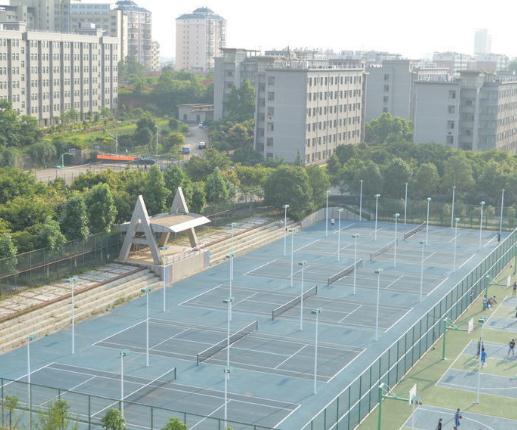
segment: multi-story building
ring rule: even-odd
[[[444,68],[448,70],[451,75],[458,75],[462,71],[467,70],[469,63],[472,59],[470,55],[454,52],[435,52],[433,55],[433,63],[439,68]]]
[[[160,46],[159,42],[153,40],[152,45],[152,52],[151,67],[151,71],[155,72],[159,72],[161,70],[160,57]]]
[[[138,6],[133,0],[120,0],[116,2],[117,9],[122,11],[127,18],[128,32],[128,55],[151,71],[152,53],[152,13],[148,10]]]
[[[487,74],[475,71],[461,72],[460,78],[447,82],[416,82],[416,102],[414,120],[414,143],[436,143],[466,150],[485,150],[498,149],[517,152],[517,80],[509,80],[507,76],[499,77],[494,74]]]
[[[32,13],[29,13],[27,6],[17,5],[0,5],[0,22],[4,23],[17,22],[26,22],[28,26],[33,26],[33,19],[34,17]]]
[[[269,159],[280,159],[290,163],[298,161],[305,164],[325,163],[329,159],[339,145],[360,143],[363,136],[363,99],[364,69],[328,69],[281,67],[266,70],[264,109],[265,116],[259,115],[256,124],[256,134],[260,136],[263,132],[265,144],[263,151],[265,157]]]
[[[469,64],[468,69],[474,71],[481,71],[487,73],[494,73],[502,71],[507,70],[510,62],[510,60],[508,56],[501,54],[490,54],[477,55]]]
[[[490,54],[491,52],[492,39],[490,34],[489,34],[487,29],[480,29],[475,32],[474,37],[474,55],[483,55]]]
[[[125,61],[128,55],[128,17],[119,9],[115,9],[110,3],[92,3],[72,2],[70,6],[70,19],[71,31],[79,33],[95,32],[99,29],[103,30],[108,36],[117,37],[119,49],[118,56],[121,61]]]
[[[410,60],[387,60],[379,64],[368,66],[366,80],[365,111],[365,121],[370,121],[378,117],[383,113],[389,113],[396,117],[400,117],[408,120],[412,120],[414,103],[414,82],[418,80],[430,80],[447,81],[449,77],[448,69],[432,68],[425,68],[414,65]]]
[[[48,126],[59,122],[64,113],[74,110],[82,120],[103,108],[114,109],[117,105],[117,74],[118,54],[117,39],[103,35],[99,32],[96,36],[45,32],[27,31],[24,23],[0,24],[0,99],[8,100],[16,110],[23,114],[37,118],[42,126]]]
[[[225,46],[226,30],[226,20],[206,7],[195,9],[192,13],[182,15],[176,19],[176,69],[201,72],[205,73],[214,68],[214,58],[221,55],[221,49]]]
[[[13,6],[19,6],[27,9],[28,18],[22,21],[27,22],[29,30],[56,32],[70,32],[70,4],[71,0],[11,0],[10,3]]]

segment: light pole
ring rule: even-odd
[[[343,211],[343,207],[338,210],[338,240],[337,251],[338,263],[340,260],[341,240],[341,215]]]
[[[64,164],[64,156],[67,155],[74,156],[75,154],[71,152],[66,152],[61,154],[60,159],[61,160],[60,165],[56,166],[61,169],[65,167]]]
[[[230,369],[230,344],[231,322],[231,313],[233,301],[234,300],[232,296],[231,296],[226,299],[223,300],[223,303],[227,305],[227,350],[226,365],[227,369]]]
[[[426,245],[428,245],[429,229],[429,221],[430,207],[431,197],[428,197],[427,200],[427,206],[426,225]]]
[[[499,226],[499,240],[501,240],[502,230],[503,220],[504,202],[505,189],[503,187],[501,197],[500,221]]]
[[[143,288],[140,292],[146,295],[146,367],[149,367],[150,363],[149,350],[149,295],[152,289],[148,288]]]
[[[122,351],[120,353],[120,401],[121,403],[120,408],[121,412],[121,416],[124,417],[124,359],[127,355],[126,352]]]
[[[361,178],[360,183],[360,193],[359,210],[359,221],[362,221],[362,210],[363,192],[363,181]]]
[[[301,268],[301,277],[300,298],[300,331],[304,330],[303,329],[303,317],[304,297],[304,269],[307,261],[303,261],[298,263]]]
[[[232,295],[233,282],[234,272],[233,262],[234,260],[234,256],[231,252],[231,254],[227,255],[227,257],[229,260],[229,272],[230,270],[229,277],[229,293],[230,297],[234,297]],[[232,319],[232,315],[233,311],[232,306],[232,302],[230,302],[229,307],[229,316],[230,322]]]
[[[460,220],[460,218],[455,218],[455,225],[454,248],[453,267],[455,271],[456,269],[457,251],[457,244],[458,228],[458,224]]]
[[[234,253],[234,246],[235,248],[234,239],[234,228],[236,225],[236,223],[232,222],[231,225],[231,253]]]
[[[357,263],[357,240],[360,234],[356,233],[352,235],[352,236],[354,240],[354,263],[353,282],[353,295],[356,295],[356,283]]]
[[[377,236],[378,220],[378,202],[381,195],[380,194],[376,194],[375,197],[375,223],[374,238],[375,242],[377,240]]]
[[[72,340],[72,354],[75,354],[75,289],[77,277],[73,276],[66,281],[71,284],[71,324],[72,330],[71,328]]]
[[[32,405],[31,392],[32,394],[31,385],[31,355],[30,346],[33,339],[33,337],[28,335],[27,340],[27,379],[28,383],[27,385],[28,393],[27,391],[28,396],[29,420],[29,429],[33,428],[32,427]]]
[[[319,323],[319,319],[320,309],[318,308],[319,309],[312,310],[312,314],[315,315],[315,344],[314,349],[315,347],[314,364],[314,385],[313,390],[314,394],[317,394],[317,380],[318,368],[317,370],[318,362],[318,337]]]
[[[380,297],[380,278],[382,271],[380,267],[373,272],[378,275],[377,276],[377,293],[376,314],[376,321],[375,336],[375,340],[377,341],[379,337],[378,338],[379,324],[379,317]]]
[[[483,220],[483,210],[485,205],[485,201],[481,201],[480,204],[480,224],[479,243],[479,248],[483,247],[482,246],[482,238]]]
[[[420,303],[423,299],[423,292],[424,272],[424,258],[426,242],[421,240],[420,245],[421,243],[421,250],[420,279]]]
[[[166,281],[165,270],[165,266],[162,266],[162,270],[163,288],[163,311],[165,314],[166,310]],[[171,281],[172,279],[172,266],[170,271],[171,275]]]
[[[404,207],[404,224],[407,224],[407,214],[408,196],[408,184],[406,181],[405,186],[405,190]]]
[[[290,230],[291,234],[291,262],[290,281],[290,286],[293,287],[294,285],[294,230],[292,229]]]
[[[400,213],[396,213],[394,214],[395,222],[395,230],[394,249],[394,266],[396,269],[397,263],[397,255],[398,235],[398,220],[400,216]]]
[[[328,237],[328,233],[329,211],[329,198],[330,190],[327,190],[326,193],[326,209],[325,216],[326,220],[325,229],[325,237]]]
[[[455,227],[454,226],[454,221],[455,203],[455,191],[456,187],[457,186],[453,185],[452,190],[452,196],[451,215],[451,228]]]
[[[286,251],[287,233],[287,209],[289,208],[289,204],[286,204],[283,206],[284,210],[284,242],[283,255],[286,256]]]
[[[227,421],[228,423],[228,386],[230,371],[229,367],[224,369],[225,376],[224,393],[224,429],[228,428]]]

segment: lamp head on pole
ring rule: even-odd
[[[298,263],[299,266],[304,267],[307,263],[306,261],[302,261]]]
[[[485,201],[481,201],[480,204],[482,207],[486,204]]]
[[[139,291],[142,292],[140,293],[147,294],[151,292],[151,288],[143,288]]]
[[[374,272],[375,274],[380,275],[383,271],[383,269],[381,268],[377,268]]]
[[[120,351],[120,357],[123,358],[127,356],[127,355],[126,351]]]
[[[460,219],[461,218],[455,218],[455,222],[458,223],[459,223]]]
[[[341,213],[345,210],[343,208],[339,208],[338,211],[338,213]]]
[[[428,197],[427,200],[429,202],[432,200],[431,197]]]
[[[314,308],[311,312],[311,314],[315,315],[319,315],[321,311],[321,309],[319,308],[315,309]]]
[[[395,213],[394,215],[395,219],[398,219],[400,217],[400,213]]]
[[[380,198],[381,194],[375,194],[375,198],[377,199]]]
[[[283,207],[286,211],[290,206],[289,204],[284,204]]]
[[[222,302],[225,304],[229,304],[233,303],[233,299],[234,301],[233,297],[229,297],[229,298],[223,300]]]
[[[360,234],[358,233],[354,233],[353,235],[352,233],[352,238],[356,239],[360,237]]]

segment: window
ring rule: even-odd
[[[274,101],[274,92],[268,92],[268,101]]]
[[[449,93],[449,99],[456,99],[456,91],[454,90],[450,90]]]
[[[387,73],[385,73],[384,76],[384,81],[388,81],[390,77],[391,76]]]
[[[456,122],[448,120],[450,121],[447,121],[447,129],[452,130],[455,128],[455,123]]]
[[[453,105],[449,105],[448,108],[448,113],[450,114],[454,114],[456,110],[456,107]]]
[[[274,86],[275,84],[275,77],[273,76],[269,76],[268,79],[268,86]]]
[[[448,135],[447,138],[447,144],[450,145],[454,145],[454,136],[450,135]]]
[[[389,102],[389,98],[388,96],[384,96],[383,99],[384,104],[387,104]]]
[[[389,85],[384,85],[384,91],[387,92],[389,91],[390,87]]]
[[[272,147],[273,145],[273,139],[272,137],[268,137],[267,139],[267,143],[266,143],[268,147]]]

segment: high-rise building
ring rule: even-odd
[[[499,149],[517,153],[517,81],[514,76],[487,74],[476,71],[464,71],[459,78],[449,82],[417,82],[415,86],[416,98],[414,120],[414,143],[435,143],[466,150],[486,150]]]
[[[192,13],[182,15],[176,19],[176,69],[201,72],[205,73],[214,68],[214,58],[221,55],[221,49],[225,46],[226,30],[226,20],[206,7],[195,9]]]
[[[489,34],[487,29],[480,29],[475,32],[474,37],[474,55],[485,55],[491,53],[491,49],[492,39],[490,34]]]
[[[448,69],[449,73],[453,75],[459,75],[460,72],[468,69],[469,62],[473,59],[470,55],[454,52],[435,52],[433,55],[433,63],[439,68],[444,68]]]
[[[386,60],[379,64],[372,64],[367,67],[365,105],[365,121],[370,121],[378,117],[383,113],[389,113],[393,116],[411,120],[413,112],[414,82],[417,80],[432,80],[447,81],[449,77],[449,70],[441,68],[422,67],[412,63],[410,60]]]
[[[139,6],[133,0],[120,0],[116,2],[117,9],[121,10],[128,20],[128,56],[133,58],[138,62],[143,65],[149,70],[151,70],[152,54],[152,13],[148,10]]]
[[[57,32],[70,32],[70,6],[71,0],[11,0],[10,3],[13,6],[17,6],[26,7],[30,18],[26,20],[30,30]]]
[[[160,46],[159,42],[153,40],[152,45],[152,54],[151,67],[151,71],[156,72],[160,71],[161,70],[160,59]]]
[[[0,80],[0,99],[9,101],[19,113],[35,117],[43,127],[58,123],[64,113],[74,110],[82,120],[104,108],[112,109],[117,106],[118,92],[117,72],[118,58],[117,38],[103,36],[100,32],[95,35],[68,34],[47,32],[27,31],[25,23],[0,23],[0,71],[6,71],[7,79]]]
[[[128,55],[128,17],[119,9],[115,9],[110,3],[94,3],[72,2],[70,6],[70,23],[72,32],[82,33],[95,32],[100,29],[104,31],[108,36],[117,37],[119,50],[118,56],[121,61],[125,61]]]

